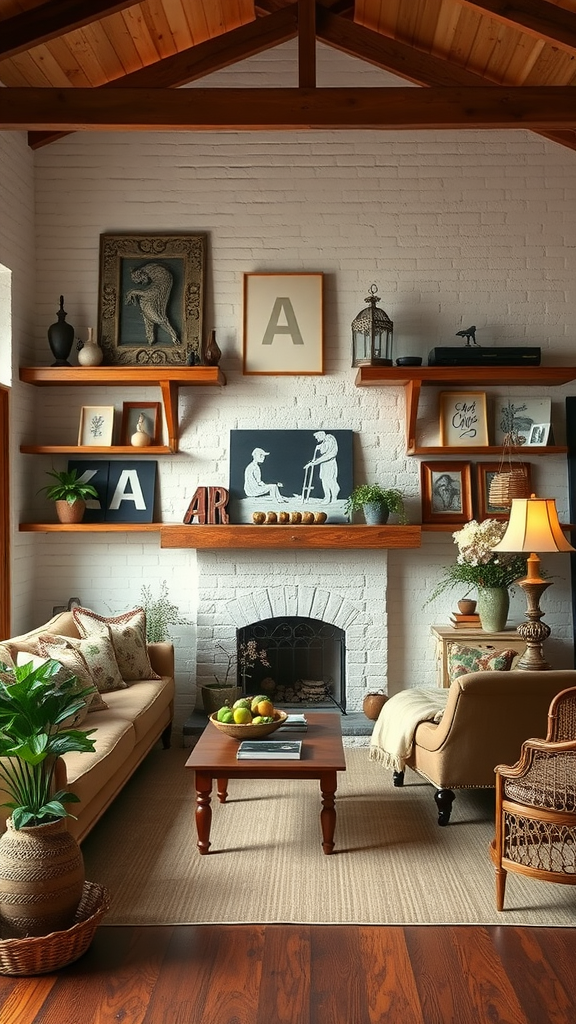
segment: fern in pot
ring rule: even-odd
[[[378,484],[362,484],[354,488],[345,506],[345,512],[351,517],[354,512],[362,510],[367,524],[371,525],[386,524],[390,514],[397,514],[400,524],[407,524],[407,517],[404,505],[404,499],[402,493],[397,488],[384,488]]]
[[[47,934],[71,926],[83,892],[84,876],[83,858],[77,841],[66,828],[66,819],[70,814],[64,805],[79,800],[73,793],[58,788],[59,756],[74,751],[85,752],[94,751],[93,730],[82,731],[73,726],[94,691],[93,687],[82,688],[75,676],[67,676],[58,662],[49,659],[35,668],[32,661],[24,665],[0,668],[0,788],[9,798],[2,804],[11,810],[6,832],[0,839],[0,919],[4,934],[13,937]]]

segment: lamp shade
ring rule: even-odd
[[[571,552],[576,550],[566,539],[560,526],[554,499],[540,499],[533,495],[529,498],[516,498],[512,499],[509,523],[503,538],[492,550],[499,552]]]

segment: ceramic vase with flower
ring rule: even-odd
[[[508,616],[509,606],[509,590],[505,587],[478,587],[478,612],[482,629],[492,633],[502,631],[505,627]]]

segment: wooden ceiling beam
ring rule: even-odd
[[[0,89],[0,130],[49,129],[55,131],[75,130],[170,131],[243,130],[361,130],[500,129],[572,130],[576,128],[575,93],[573,87],[485,87],[415,89],[411,88],[255,89],[86,89],[10,88]]]
[[[316,9],[315,0],[298,0],[298,84],[300,88],[314,88],[316,84]]]
[[[399,41],[390,39],[360,25],[354,24],[334,15],[331,11],[317,11],[317,34],[319,39],[328,45],[340,50],[424,87],[443,86],[490,86],[495,85],[486,79],[440,58],[427,54]],[[536,132],[549,140],[576,151],[576,132]]]
[[[520,29],[538,39],[543,39],[572,53],[576,53],[576,14],[545,0],[458,0],[465,6],[492,17],[501,22],[516,29]]]
[[[105,17],[136,5],[140,0],[64,0],[49,0],[37,7],[0,21],[0,59],[8,58]]]
[[[298,30],[298,9],[295,3],[279,11],[205,41],[147,67],[142,68],[98,88],[174,88],[204,77],[296,37]],[[39,149],[68,133],[29,132],[28,143],[32,149]]]

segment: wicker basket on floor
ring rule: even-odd
[[[73,962],[85,953],[91,943],[100,920],[109,908],[109,894],[106,888],[96,883],[85,881],[81,900],[76,912],[76,922],[66,930],[53,932],[47,935],[24,938],[14,938],[0,939],[0,974],[11,975],[35,975],[53,972]]]

